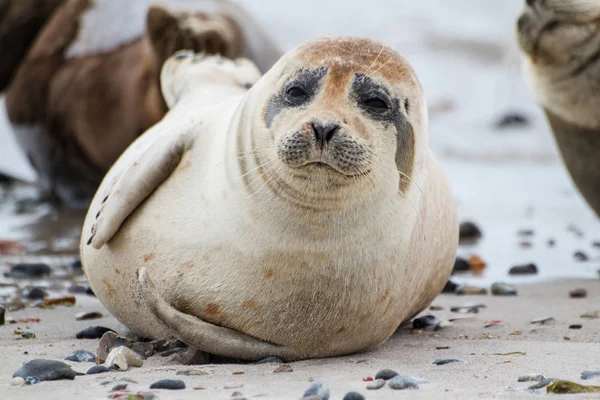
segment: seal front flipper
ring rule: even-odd
[[[286,361],[292,361],[303,357],[289,347],[273,344],[228,328],[211,324],[192,315],[186,314],[176,309],[161,298],[150,279],[145,267],[141,267],[137,272],[138,278],[138,292],[152,313],[156,317],[175,334],[178,339],[191,346],[206,352],[239,359],[255,361],[273,356],[278,357]]]
[[[87,243],[92,245],[95,249],[99,249],[111,239],[118,230],[125,219],[157,188],[162,184],[177,166],[186,150],[190,148],[193,142],[192,133],[184,133],[175,136],[161,137],[146,150],[138,156],[121,176],[104,199],[103,204],[97,215],[96,221],[92,228],[91,236]]]

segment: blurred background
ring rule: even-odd
[[[560,159],[547,122],[521,77],[519,52],[514,34],[516,18],[525,0],[422,0],[418,2],[406,0],[307,0],[297,1],[265,0],[236,0],[259,20],[286,52],[301,43],[325,35],[344,35],[363,36],[382,41],[399,51],[414,67],[424,87],[429,106],[430,125],[429,136],[430,147],[440,160],[454,190],[460,221],[473,221],[482,232],[481,238],[459,247],[459,256],[467,258],[475,254],[487,264],[480,276],[464,273],[452,279],[461,283],[486,284],[493,281],[523,282],[562,277],[582,277],[597,278],[600,267],[600,224],[572,183]],[[0,241],[8,241],[3,253],[0,246],[0,262],[31,260],[62,264],[76,259],[83,212],[61,209],[30,201],[35,175],[16,145],[5,120],[4,107],[0,103],[0,172],[21,178],[19,182],[3,183],[0,187]],[[506,274],[511,266],[535,263],[540,273],[530,276],[510,276]],[[5,250],[15,242],[26,251],[20,254]]]

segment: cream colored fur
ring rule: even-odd
[[[283,58],[248,91],[237,85],[256,76],[256,68],[246,61],[239,63],[207,57],[198,63],[189,58],[168,60],[163,75],[163,90],[172,108],[164,119],[131,145],[105,177],[90,207],[83,229],[81,253],[84,270],[97,296],[116,317],[140,336],[158,338],[174,335],[189,344],[211,353],[251,360],[277,355],[287,360],[341,355],[365,350],[384,342],[403,322],[427,306],[442,289],[452,269],[458,238],[457,222],[452,193],[437,161],[427,147],[427,117],[424,97],[415,75],[394,81],[385,79],[375,70],[371,76],[385,83],[396,94],[410,98],[415,141],[414,167],[405,193],[397,191],[401,177],[395,166],[396,139],[393,131],[371,122],[343,102],[329,106],[318,97],[303,113],[281,117],[281,129],[269,130],[264,123],[264,109],[272,94],[299,69],[312,66],[294,50]],[[324,115],[338,112],[363,122],[373,137],[367,142],[375,156],[369,175],[351,178],[316,169],[309,180],[300,180],[277,158],[276,143],[284,129],[296,129],[305,114]],[[354,135],[352,120],[346,134]],[[335,61],[324,57],[322,66]]]

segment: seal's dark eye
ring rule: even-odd
[[[297,86],[293,86],[286,91],[287,96],[292,98],[295,100],[299,100],[306,99],[308,96],[306,92],[301,88]]]
[[[388,110],[389,108],[388,104],[383,100],[379,98],[370,98],[364,101],[363,100],[363,104],[374,111],[379,112],[384,112]]]

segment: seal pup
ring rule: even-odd
[[[153,338],[173,336],[196,348],[213,354],[251,361],[274,355],[286,360],[334,356],[367,350],[384,342],[401,324],[425,308],[441,292],[452,270],[458,239],[458,226],[452,192],[438,163],[428,148],[427,106],[421,86],[409,63],[391,48],[365,38],[333,37],[310,42],[288,53],[248,90],[246,82],[252,74],[249,63],[178,54],[165,64],[162,85],[171,108],[166,117],[135,141],[108,172],[92,202],[83,227],[81,253],[83,268],[98,299],[136,335]],[[211,97],[219,97],[219,103],[208,105]]]
[[[595,0],[528,0],[517,22],[517,38],[523,54],[523,63],[525,79],[530,89],[545,112],[560,152],[571,177],[581,193],[593,210],[600,216],[600,2]]]
[[[160,91],[159,73],[163,62],[178,50],[187,49],[212,53],[234,58],[244,55],[252,58],[258,56],[265,70],[280,57],[272,42],[253,22],[238,19],[247,17],[238,7],[222,1],[203,0],[199,1],[171,0],[155,6],[149,0],[64,0],[40,33],[26,58],[20,66],[6,94],[7,113],[17,139],[38,174],[42,197],[54,198],[71,206],[88,208],[90,200],[107,170],[134,139],[162,118],[167,108]]]

